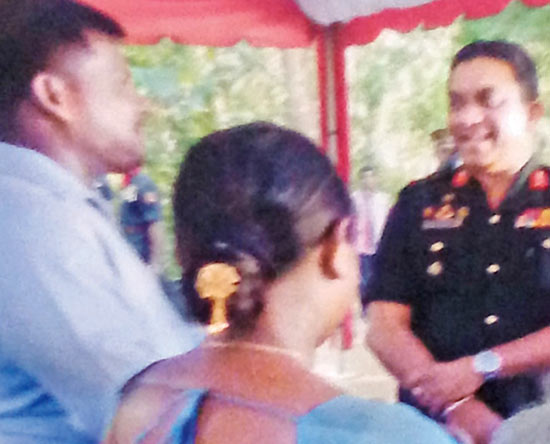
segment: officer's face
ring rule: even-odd
[[[531,153],[533,147],[529,136],[539,115],[533,109],[539,104],[526,101],[521,88],[515,77],[512,67],[504,61],[486,57],[480,57],[458,64],[450,74],[449,85],[450,104],[449,117],[449,126],[460,155],[467,168],[496,172],[509,169],[513,159],[522,158]]]
[[[144,115],[144,100],[137,94],[125,59],[116,40],[94,32],[88,32],[88,46],[73,48],[61,57],[65,75],[70,91],[72,116],[68,123],[69,130],[74,148],[85,161],[91,172],[105,171],[116,172],[126,172],[141,164],[144,157],[144,147],[141,131],[141,126]]]

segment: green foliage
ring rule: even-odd
[[[550,19],[550,7],[531,9],[516,1],[497,16],[475,21],[459,20],[447,28],[428,30],[419,28],[407,34],[385,31],[372,44],[347,49],[351,130],[352,177],[355,181],[359,169],[366,164],[378,168],[382,188],[394,194],[409,181],[424,176],[435,169],[435,160],[429,133],[446,125],[447,104],[446,85],[450,61],[460,47],[474,40],[502,38],[520,43],[534,56],[539,70],[542,103],[550,104],[550,33],[546,32]],[[138,88],[151,101],[151,116],[146,130],[148,154],[146,169],[159,186],[163,200],[169,245],[173,245],[170,197],[172,185],[186,150],[201,137],[217,129],[258,119],[284,124],[302,131],[316,139],[318,135],[316,68],[313,49],[285,51],[253,48],[243,43],[231,48],[186,47],[165,40],[154,46],[128,46],[126,50]],[[550,124],[546,118],[541,127],[541,138],[550,139]],[[179,273],[169,250],[169,274],[175,276]]]
[[[189,148],[202,137],[218,129],[255,120],[264,120],[296,127],[287,110],[290,106],[289,99],[288,67],[285,58],[287,54],[275,49],[256,49],[243,43],[231,48],[189,47],[175,44],[169,40],[164,40],[154,46],[127,46],[126,52],[138,90],[150,100],[150,116],[146,128],[147,158],[146,171],[158,185],[161,196],[167,235],[167,254],[168,274],[174,278],[180,273],[173,258],[173,220],[170,200],[172,187],[181,162]],[[295,50],[289,52],[298,55],[303,64],[301,68],[309,79],[313,78],[315,67],[312,51]],[[310,100],[315,96],[315,82],[310,82],[299,91]]]

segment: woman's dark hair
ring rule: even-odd
[[[524,98],[529,101],[535,101],[538,97],[538,79],[535,65],[532,59],[522,47],[513,43],[501,40],[487,41],[483,40],[479,40],[465,46],[454,56],[451,66],[451,71],[461,63],[472,60],[479,57],[485,57],[497,59],[508,63],[513,70],[517,81],[523,90]]]
[[[94,31],[115,38],[122,38],[125,32],[113,19],[90,7],[71,0],[0,0],[0,139],[6,139],[7,133],[13,131],[14,124],[13,118],[21,100],[28,96],[32,79],[38,72],[46,67],[54,52],[65,45],[74,44],[87,44],[84,31]]]
[[[238,335],[252,328],[264,305],[263,297],[265,285],[286,271],[303,255],[307,248],[317,245],[335,226],[337,222],[350,214],[352,205],[345,186],[328,160],[311,141],[296,132],[267,123],[257,122],[213,133],[192,147],[183,162],[175,186],[173,202],[176,234],[183,271],[184,293],[191,311],[200,322],[207,323],[211,312],[211,302],[199,298],[193,285],[199,268],[211,262],[224,262],[236,266],[241,276],[241,282],[236,293],[230,297],[227,304],[230,333]]]

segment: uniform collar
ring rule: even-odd
[[[515,179],[507,193],[505,198],[501,203],[499,207],[500,210],[510,205],[515,206],[516,197],[521,193],[525,191],[539,191],[543,188],[546,189],[545,182],[547,183],[549,176],[547,170],[541,167],[542,163],[537,155],[533,155],[518,172]],[[451,181],[453,188],[458,189],[469,186],[481,189],[481,186],[477,180],[469,175],[462,165],[454,173]],[[542,176],[539,177],[535,176],[538,174]]]

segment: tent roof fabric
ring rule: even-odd
[[[289,47],[302,47],[311,45],[319,34],[322,26],[341,22],[340,36],[344,45],[365,44],[375,39],[383,29],[388,28],[404,32],[410,31],[420,25],[429,28],[449,25],[459,16],[474,19],[496,14],[506,7],[512,0],[301,0],[80,0],[107,13],[117,19],[128,32],[128,39],[130,43],[147,44],[156,43],[161,37],[169,37],[178,43],[214,46],[231,46],[244,39],[256,46]],[[522,0],[525,5],[534,7],[549,4],[550,0]]]
[[[168,37],[178,43],[211,46],[232,46],[244,39],[255,46],[285,47],[285,48],[309,46],[315,38],[315,27],[300,9],[294,0],[79,0],[107,13],[121,23],[128,33],[128,42],[136,44],[154,44],[164,37]]]
[[[417,6],[404,9],[388,9],[369,16],[358,17],[347,24],[343,32],[343,44],[347,46],[352,45],[360,45],[368,43],[376,39],[382,30],[387,28],[402,32],[407,32],[421,25],[427,29],[449,25],[461,15],[468,19],[477,19],[497,14],[503,10],[512,0],[436,0]],[[549,4],[550,0],[521,0],[526,6],[539,7]]]

